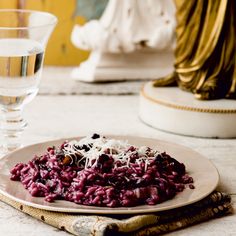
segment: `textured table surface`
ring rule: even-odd
[[[81,87],[78,93],[74,91],[73,83],[67,74],[70,70],[69,68],[63,69],[47,68],[44,72],[43,81],[40,94],[29,104],[25,108],[24,116],[29,121],[29,126],[24,135],[23,141],[25,145],[37,142],[58,138],[86,135],[94,132],[106,134],[125,135],[134,135],[155,138],[177,143],[191,148],[201,153],[210,159],[218,168],[221,178],[219,189],[232,195],[234,207],[236,207],[236,139],[206,139],[187,137],[166,133],[156,130],[147,126],[140,121],[138,117],[138,88],[141,87],[142,82],[105,84],[105,90],[99,83],[97,91],[95,85],[81,84],[88,90],[84,93]],[[69,235],[65,233],[34,219],[0,202],[0,235],[9,236],[17,235],[18,236],[35,236],[39,235],[50,236]],[[213,236],[222,235],[236,235],[236,214],[213,220],[200,224],[169,234],[170,235],[209,235]],[[52,78],[54,70],[56,75],[61,74],[60,83],[54,83],[56,77]],[[109,86],[113,87],[113,93],[106,92],[110,91]],[[63,94],[63,85],[67,90]]]

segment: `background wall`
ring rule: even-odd
[[[78,49],[74,47],[70,41],[70,36],[72,29],[75,24],[83,24],[86,22],[86,18],[89,19],[98,18],[102,12],[106,4],[107,0],[0,0],[0,8],[20,8],[38,10],[46,11],[50,12],[54,14],[58,17],[58,24],[50,39],[46,52],[45,63],[49,65],[78,65],[82,61],[87,59],[89,52],[83,51]],[[82,13],[84,16],[83,18]]]

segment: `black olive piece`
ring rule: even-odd
[[[90,146],[89,148],[88,146],[84,144],[82,147],[83,151],[84,149],[86,153],[87,152],[90,150]]]
[[[94,133],[91,138],[94,139],[100,138],[100,135],[95,133]]]
[[[80,150],[83,148],[78,145],[75,144],[73,145],[75,149]]]
[[[103,163],[109,160],[110,159],[108,155],[104,154],[101,154],[98,159],[98,162]]]
[[[180,174],[182,175],[184,174],[186,170],[185,171],[185,166],[184,164],[179,162],[175,159],[170,157],[169,160],[172,164],[173,162],[173,170],[174,170]]]
[[[40,164],[40,160],[37,158],[38,159],[34,159],[32,162],[37,166]]]
[[[166,158],[162,155],[163,154],[165,153],[161,153],[162,154],[159,154],[155,157],[155,161],[158,163],[162,163]]]

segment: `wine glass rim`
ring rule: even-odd
[[[21,26],[17,27],[5,26],[0,26],[0,30],[26,30],[31,29],[44,27],[56,25],[58,21],[58,19],[54,14],[44,11],[31,10],[25,9],[0,9],[0,14],[4,12],[13,12],[30,13],[36,13],[51,17],[52,21],[53,22],[47,23],[31,26]]]

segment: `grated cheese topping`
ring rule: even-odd
[[[123,167],[130,167],[131,159],[133,156],[133,163],[140,165],[144,162],[145,168],[145,172],[150,162],[150,161],[154,160],[157,154],[160,154],[160,152],[145,146],[140,147],[136,147],[130,144],[129,144],[127,140],[121,140],[111,139],[98,135],[97,139],[92,137],[93,136],[88,136],[80,140],[73,140],[65,144],[63,149],[64,155],[70,156],[71,158],[76,155],[81,157],[77,160],[77,165],[79,165],[81,161],[85,161],[85,169],[97,166],[98,158],[103,154],[105,154],[112,157],[114,160],[114,168],[117,168],[116,162],[120,162]]]

